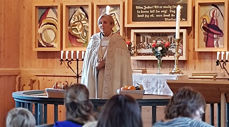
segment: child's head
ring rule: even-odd
[[[24,108],[13,108],[15,109],[11,109],[8,113],[6,120],[6,127],[35,127],[35,119],[32,113],[28,110]]]

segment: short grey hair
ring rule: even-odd
[[[107,17],[109,20],[112,26],[113,24],[114,26],[114,21],[113,17],[109,14],[102,14],[98,19],[98,26],[100,21],[103,17]]]
[[[15,109],[11,109],[8,113],[6,120],[6,127],[35,127],[36,121],[35,123],[35,119],[32,113],[28,110],[24,108],[13,108]]]

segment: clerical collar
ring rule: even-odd
[[[114,33],[112,31],[109,36],[104,36],[104,35],[101,31],[100,33],[100,37],[101,39],[105,37],[107,38],[112,36],[111,35]]]

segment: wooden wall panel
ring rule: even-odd
[[[0,8],[1,6],[0,13],[0,68],[9,68],[16,67],[16,69],[19,65],[19,26],[20,22],[18,22],[19,18],[18,8],[18,0],[11,0],[7,1],[1,1]]]
[[[15,79],[19,72],[19,47],[20,41],[19,39],[20,19],[19,0],[1,0],[0,3],[0,101],[1,99],[0,104],[1,105],[0,112],[1,113],[0,118],[0,126],[3,127],[5,126],[6,114],[7,116],[8,111],[14,107],[14,101],[12,97],[12,92],[15,91],[15,86],[16,82]]]
[[[14,101],[12,97],[12,92],[16,91],[15,90],[15,86],[16,82],[15,81],[16,75],[0,75],[0,101],[1,99],[0,106],[1,104],[0,113],[1,113],[0,118],[0,125],[1,127],[5,127],[5,123],[7,114],[10,109],[14,108],[15,104],[14,106]]]

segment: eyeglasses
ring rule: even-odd
[[[202,107],[197,110],[197,116],[198,114],[201,119],[205,113],[203,108]]]

